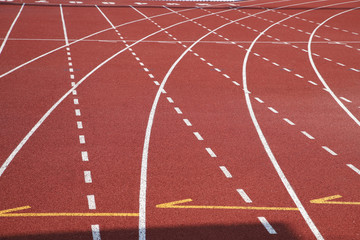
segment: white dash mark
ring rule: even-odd
[[[214,158],[217,157],[215,153],[213,152],[211,148],[206,148],[206,150],[209,154],[210,156]]]
[[[270,234],[277,234],[277,233],[274,229],[266,219],[265,217],[258,217],[258,218],[263,225],[269,233]]]
[[[140,61],[140,58],[136,57],[134,58],[138,61]]]
[[[79,140],[81,144],[85,144],[85,136],[83,135],[79,135]]]
[[[345,65],[339,62],[336,63],[336,64],[344,67]]]
[[[353,102],[351,101],[350,100],[343,97],[340,97],[341,99],[349,103]]]
[[[81,116],[81,114],[80,109],[75,109],[75,115],[77,116]]]
[[[175,111],[179,114],[182,114],[182,112],[178,107],[174,107]]]
[[[325,146],[322,146],[322,148],[334,156],[338,155],[337,154],[329,148]]]
[[[278,63],[274,62],[271,63],[276,66],[280,66]]]
[[[299,74],[296,74],[294,75],[300,78],[305,78],[303,76]]]
[[[360,170],[351,164],[347,164],[347,166],[353,170],[358,174],[360,175]]]
[[[148,68],[144,68],[144,71],[149,72],[149,69]]]
[[[92,181],[91,172],[89,171],[84,171],[85,184],[86,183],[92,183]]]
[[[286,68],[282,68],[286,71],[289,72],[291,72],[291,70]]]
[[[217,72],[221,72],[221,70],[217,68],[214,68]]]
[[[214,65],[209,62],[207,62],[207,65],[212,66]]]
[[[73,90],[72,93],[75,97],[77,94],[77,90]]]
[[[91,225],[93,240],[101,240],[100,234],[100,230],[99,225]]]
[[[257,97],[254,98],[260,103],[264,103],[264,101]]]
[[[83,161],[89,161],[88,154],[88,152],[87,151],[83,151],[81,152],[82,160]]]
[[[72,62],[68,62],[68,66],[73,66]]]
[[[303,134],[310,139],[313,139],[311,140],[315,139],[315,138],[305,131],[301,131],[302,135]]]
[[[167,99],[169,102],[170,103],[174,103],[173,99],[171,97],[167,97]]]
[[[73,59],[70,57],[68,57],[68,61],[71,61]]]
[[[94,195],[87,195],[89,209],[91,210],[95,210],[96,208],[95,199]]]
[[[198,56],[200,55],[196,53],[192,53],[196,56]]]
[[[67,55],[70,56],[72,54],[69,52],[67,52]]]
[[[191,122],[187,119],[183,119],[183,120],[187,126],[192,126]]]
[[[229,172],[225,166],[220,166],[220,168],[226,177],[227,178],[232,178],[232,176],[230,172]]]
[[[294,123],[290,120],[286,118],[283,118],[284,121],[291,125],[295,125],[295,123]]]
[[[154,84],[158,86],[160,85],[158,81],[154,81]]]
[[[74,100],[74,104],[78,105],[79,103],[78,99],[74,99],[73,102]]]
[[[269,59],[264,57],[261,57],[264,59],[262,60],[269,61]]]
[[[201,135],[197,132],[193,132],[197,139],[200,141],[204,140]]]
[[[237,191],[246,203],[252,203],[252,201],[249,197],[245,192],[243,189],[237,189]]]
[[[274,113],[278,113],[278,111],[271,107],[268,107],[268,109]]]
[[[234,81],[232,81],[235,85],[240,86],[240,84],[238,82]]]
[[[74,69],[73,68],[69,68],[69,72],[74,72]]]
[[[165,89],[163,89],[160,91],[164,94],[166,94],[166,93]]]
[[[257,53],[253,53],[254,55],[259,56],[261,56]]]
[[[350,69],[357,72],[360,72],[360,70],[359,69],[351,68]]]
[[[138,63],[142,66],[145,66],[144,63],[140,62]]]
[[[77,121],[77,128],[79,129],[83,129],[83,126],[82,121]]]
[[[151,74],[148,74],[150,78],[154,78],[155,77]]]
[[[202,61],[206,61],[204,58],[200,57],[200,58]]]
[[[229,78],[230,78],[227,74],[223,74],[224,77]]]
[[[72,74],[70,74],[70,78],[73,79],[76,77]]]
[[[327,58],[324,57],[324,59],[328,61],[333,61],[331,59]]]
[[[72,87],[75,86],[75,82],[71,82],[71,85]]]
[[[319,85],[316,83],[311,81],[307,81],[310,83],[314,85]]]

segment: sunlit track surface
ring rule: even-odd
[[[222,2],[188,1],[118,1],[0,0],[0,190],[0,239],[360,239],[360,195],[359,126],[356,121],[360,116],[359,80],[360,76],[360,1],[320,0],[263,0]]]

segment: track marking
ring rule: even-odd
[[[316,83],[311,81],[307,81],[310,83],[316,86],[317,85],[319,84]]]
[[[351,101],[350,100],[343,97],[341,97],[339,98],[349,103],[353,102]]]
[[[187,126],[192,126],[191,122],[187,119],[183,119],[183,120]]]
[[[310,139],[313,139],[311,140],[316,139],[314,137],[309,134],[305,131],[301,131],[302,135],[303,134]]]
[[[276,113],[277,115],[278,111],[271,107],[268,107],[268,109],[274,113]]]
[[[220,166],[220,168],[226,177],[227,178],[232,178],[232,176],[230,172],[229,172],[225,166]]]
[[[5,45],[12,30],[14,26],[22,11],[25,5],[25,3],[23,3],[17,15],[11,25],[2,43],[0,47],[0,56],[2,52]]]
[[[275,230],[266,219],[265,217],[258,217],[258,218],[263,225],[269,233],[270,234],[277,234],[277,232]]]
[[[182,112],[179,107],[174,107],[175,111],[179,114],[182,114]]]
[[[200,141],[204,140],[202,136],[197,132],[193,132],[197,139]]]
[[[232,81],[236,86],[240,86],[240,84],[238,82],[234,81]]]
[[[77,128],[79,129],[83,129],[83,126],[82,121],[77,121]]]
[[[351,164],[348,164],[346,165],[358,174],[360,175],[360,170]]]
[[[206,150],[209,154],[210,156],[214,158],[217,157],[215,153],[213,152],[211,148],[206,148]]]
[[[322,146],[322,148],[331,154],[331,155],[335,156],[338,154],[336,153],[326,146]]]
[[[87,195],[88,205],[89,209],[92,210],[96,210],[95,197],[94,195]]]
[[[167,97],[168,102],[170,103],[174,103],[173,99],[171,97]]]
[[[257,97],[255,97],[255,101],[256,100],[260,103],[264,103],[264,101]]]
[[[92,181],[91,172],[89,171],[84,171],[84,175],[85,183],[92,183]]]
[[[63,10],[62,8],[62,4],[58,5],[60,6],[60,10],[62,22],[63,29],[65,42],[65,45],[68,46],[69,44],[67,33],[66,26],[64,18]]]
[[[287,118],[283,118],[284,121],[291,125],[295,125],[295,123],[294,123],[288,119]]]
[[[304,77],[303,76],[299,74],[295,74],[295,76],[296,76],[303,79]]]
[[[91,225],[92,233],[93,240],[101,240],[100,232],[100,228],[99,225],[95,224],[97,225]]]
[[[245,192],[243,189],[237,189],[237,191],[246,203],[252,203],[252,201],[249,197]]]
[[[85,136],[83,135],[79,135],[79,140],[80,144],[85,144]]]
[[[348,202],[332,201],[330,200],[342,198],[342,196],[340,195],[334,195],[332,196],[326,197],[318,199],[311,200],[310,203],[317,204],[329,204],[346,205],[360,205],[360,202]]]
[[[80,109],[75,109],[75,115],[77,116],[81,116],[81,114]]]
[[[82,160],[83,161],[89,161],[88,154],[88,152],[87,151],[83,151],[81,152]]]
[[[75,105],[78,105],[79,103],[78,99],[74,99],[73,101]]]

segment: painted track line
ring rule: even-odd
[[[317,30],[328,21],[340,15],[354,10],[359,9],[360,8],[353,8],[348,10],[347,10],[336,14],[328,18],[317,26],[313,31],[309,39],[308,44],[308,57],[312,67],[319,79],[322,83],[325,89],[345,112],[358,126],[360,126],[360,122],[351,112],[340,100],[335,94],[330,87],[329,87],[324,79],[318,70],[313,60],[311,47],[313,38]],[[351,1],[354,2],[359,2],[357,1]]]
[[[93,240],[101,240],[100,232],[100,228],[99,225],[91,225],[92,233]]]
[[[277,234],[277,232],[275,230],[266,219],[265,217],[258,217],[259,221],[262,223],[265,228],[269,233],[270,234]]]
[[[2,43],[0,47],[0,56],[2,52],[6,43],[11,32],[14,26],[22,11],[25,5],[25,3],[23,3],[17,15],[11,25]]]
[[[237,189],[237,191],[246,203],[252,203],[252,200],[250,198],[243,189]]]
[[[65,46],[68,46],[69,44],[67,33],[66,26],[65,22],[64,17],[63,11],[62,4],[58,5],[60,6],[60,10],[62,23],[64,35],[65,42]]]
[[[346,165],[358,174],[360,175],[360,170],[351,164],[348,164]]]
[[[226,177],[227,178],[232,178],[232,175],[231,174],[225,166],[220,166],[220,168]]]

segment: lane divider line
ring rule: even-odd
[[[237,191],[245,202],[248,203],[252,203],[252,200],[250,198],[243,189],[237,189]]]
[[[232,175],[225,166],[220,166],[220,168],[226,177],[227,178],[232,178]]]
[[[268,232],[268,233],[273,235],[278,233],[275,230],[266,219],[265,217],[258,217],[258,218]]]

